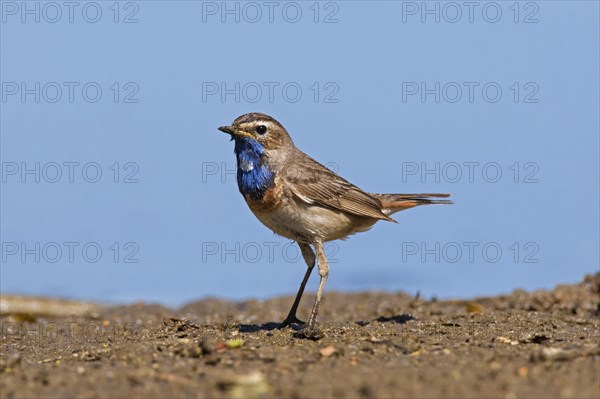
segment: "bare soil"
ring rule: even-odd
[[[326,398],[333,397],[370,398],[432,397],[515,398],[600,398],[600,274],[596,274],[575,285],[557,287],[549,291],[526,292],[519,290],[509,295],[468,301],[427,301],[403,294],[377,293],[350,294],[326,292],[319,317],[325,338],[315,341],[293,338],[293,328],[277,329],[277,323],[286,316],[292,297],[236,303],[212,299],[201,300],[176,310],[148,304],[108,307],[91,307],[75,316],[29,306],[25,312],[5,306],[1,317],[0,378],[0,398],[54,397],[103,398],[149,397],[247,398],[256,397]],[[306,294],[299,315],[308,315],[311,300]]]

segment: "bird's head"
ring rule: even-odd
[[[273,187],[276,175],[287,165],[289,153],[295,149],[294,145],[289,135],[283,126],[273,118],[261,113],[249,113],[236,118],[230,126],[224,126],[217,128],[221,131],[231,135],[231,139],[235,141],[235,147],[234,151],[236,155],[238,188],[243,195],[255,199],[262,199],[266,190]]]
[[[250,145],[255,146],[260,146],[269,152],[272,150],[284,149],[291,146],[293,147],[293,143],[285,128],[275,119],[265,114],[259,113],[249,113],[240,116],[234,120],[231,126],[224,126],[217,128],[222,132],[230,134],[232,139],[236,141],[236,145],[240,142],[245,142]]]

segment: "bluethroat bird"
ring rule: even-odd
[[[449,200],[434,199],[449,197],[449,194],[381,194],[367,193],[344,179],[297,148],[285,128],[276,119],[261,113],[247,113],[235,119],[232,125],[219,127],[220,131],[228,133],[235,144],[238,188],[252,212],[261,222],[275,233],[297,242],[304,259],[308,267],[288,316],[280,326],[284,327],[293,324],[306,324],[304,328],[296,332],[297,336],[316,339],[322,335],[316,324],[317,313],[329,272],[329,268],[324,249],[324,243],[334,240],[343,239],[355,233],[368,230],[379,220],[396,222],[389,216],[396,212],[422,205],[435,204],[450,204]],[[315,301],[308,322],[304,323],[296,317],[297,308],[317,259],[320,279]]]

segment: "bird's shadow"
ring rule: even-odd
[[[389,317],[381,316],[375,319],[368,321],[358,321],[355,323],[363,327],[371,323],[371,322],[388,323],[404,324],[412,320],[416,320],[416,318],[408,314],[401,314]],[[262,331],[272,331],[281,329],[281,323],[273,322],[269,322],[261,324],[239,324],[239,331],[243,333],[252,333]],[[296,331],[302,329],[303,325],[293,324],[289,326],[289,327]]]
[[[371,323],[371,322],[388,323],[404,324],[412,320],[416,320],[416,318],[409,314],[402,314],[389,317],[381,316],[377,318],[370,321],[358,321],[355,323],[361,326],[365,326]]]
[[[281,329],[281,323],[273,322],[270,322],[262,324],[239,324],[239,331],[243,333],[252,333],[262,331],[271,331]],[[302,326],[294,325],[289,326],[295,330],[300,330]]]

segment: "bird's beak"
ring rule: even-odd
[[[231,135],[232,139],[237,136],[239,137],[243,137],[254,138],[252,135],[241,129],[237,128],[233,126],[222,126],[217,129],[223,132]]]
[[[234,127],[230,126],[222,126],[217,129],[225,133],[232,134],[232,135],[235,134],[234,131]]]

